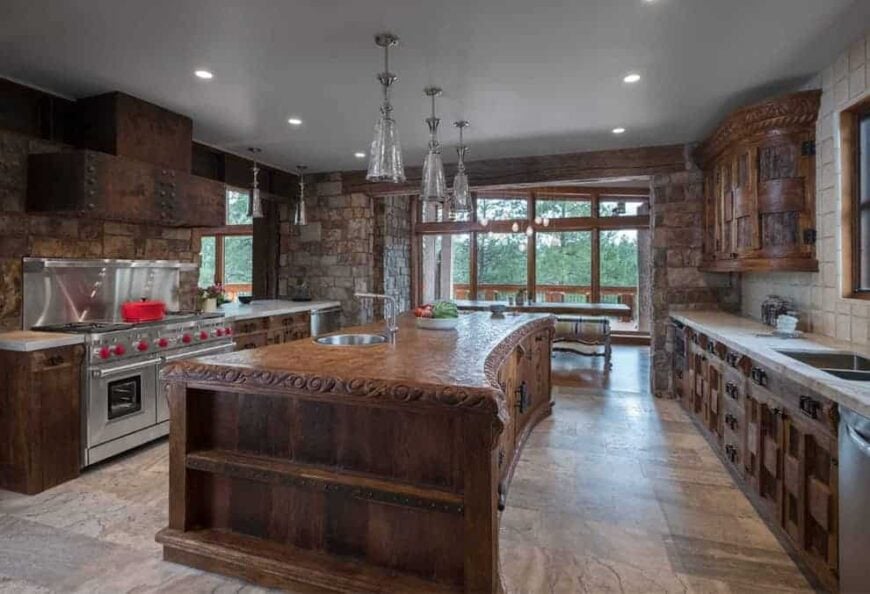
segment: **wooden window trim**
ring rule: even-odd
[[[841,213],[842,240],[841,244],[842,296],[851,299],[870,300],[870,289],[861,289],[857,286],[859,281],[860,254],[859,245],[861,240],[858,224],[858,205],[860,197],[860,141],[858,128],[861,118],[870,114],[870,97],[866,97],[840,113]]]

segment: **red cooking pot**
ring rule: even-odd
[[[140,301],[132,301],[123,303],[121,307],[121,314],[124,321],[131,323],[138,323],[163,320],[165,316],[166,306],[163,301],[141,299]]]

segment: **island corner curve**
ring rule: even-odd
[[[462,314],[456,331],[420,330],[411,315],[402,316],[396,344],[344,347],[321,345],[309,340],[181,362],[168,367],[164,375],[171,410],[169,527],[158,534],[166,559],[280,588],[301,582],[338,591],[381,591],[403,587],[415,591],[502,592],[498,555],[498,515],[524,441],[535,424],[551,413],[550,358],[555,319],[543,314],[508,315],[498,320],[485,313]],[[381,328],[372,324],[344,332],[373,332]]]

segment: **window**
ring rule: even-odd
[[[470,234],[429,235],[423,238],[422,247],[423,269],[423,302],[427,303],[447,299],[468,299],[470,294]]]
[[[856,264],[856,291],[863,292],[870,292],[870,107],[857,118],[856,142],[855,195],[854,245]]]
[[[521,289],[527,289],[527,236],[523,233],[478,233],[477,237],[478,285],[478,299],[487,300],[506,300],[508,296],[514,294]]]
[[[649,274],[640,274],[647,265],[650,251],[648,191],[642,188],[602,188],[580,186],[539,189],[513,189],[474,194],[470,221],[445,220],[439,208],[428,204],[421,206],[415,228],[417,243],[414,280],[415,303],[424,303],[439,299],[506,300],[520,290],[526,290],[537,302],[617,302],[630,306],[631,314],[614,321],[614,328],[621,332],[648,333],[648,308],[641,308],[640,294],[649,295]]]
[[[204,230],[201,239],[199,286],[206,287],[216,284],[222,285],[227,296],[232,299],[239,294],[250,294],[252,287],[253,265],[253,221],[248,213],[249,203],[249,193],[244,190],[229,188],[226,195],[226,226],[212,231]]]

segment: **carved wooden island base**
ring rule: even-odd
[[[549,315],[523,314],[493,320],[488,313],[463,314],[456,332],[418,330],[411,316],[402,317],[396,343],[362,347],[323,346],[308,340],[176,363],[165,374],[171,410],[169,526],[158,534],[165,559],[275,587],[289,587],[299,582],[338,591],[499,592],[498,514],[522,445],[535,423],[551,413],[550,362],[553,320]],[[374,325],[357,331],[381,329]]]

